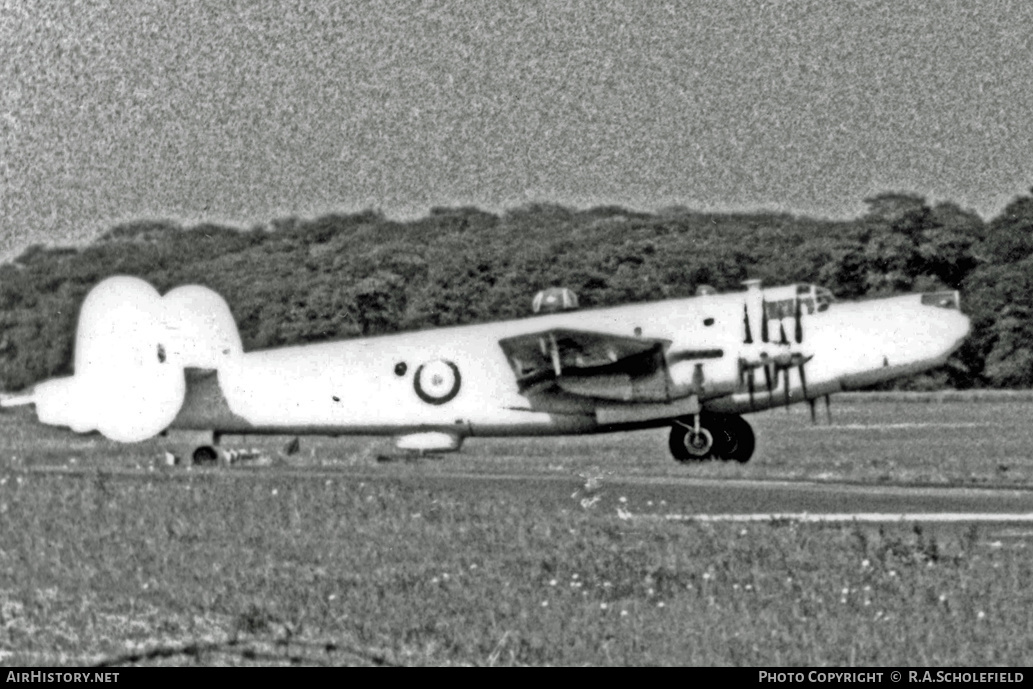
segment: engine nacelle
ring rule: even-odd
[[[81,308],[76,336],[73,377],[50,380],[36,386],[33,397],[40,422],[66,426],[79,433],[97,430],[110,439],[122,442],[136,442],[152,437],[169,426],[181,409],[186,390],[184,367],[216,368],[242,353],[240,337],[226,302],[210,289],[198,286],[179,287],[162,298],[154,287],[139,278],[120,276],[106,279],[91,290]]]

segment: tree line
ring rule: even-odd
[[[524,316],[536,291],[557,284],[574,289],[583,308],[688,296],[704,283],[722,291],[739,290],[744,279],[761,278],[768,285],[810,281],[827,287],[843,300],[910,291],[959,289],[964,311],[973,318],[973,334],[943,368],[901,383],[910,388],[1033,387],[1033,196],[1019,196],[991,221],[949,202],[931,204],[916,194],[886,193],[867,199],[867,212],[852,221],[823,220],[780,213],[702,213],[678,206],[647,214],[609,205],[581,210],[554,204],[532,204],[496,214],[470,207],[434,208],[420,220],[395,221],[376,211],[327,215],[313,219],[283,218],[247,229],[208,224],[186,226],[170,221],[139,220],[115,226],[87,246],[77,248],[33,246],[0,268],[0,387],[13,391],[46,377],[70,374],[78,308],[89,289],[108,275],[127,274],[145,278],[163,292],[187,283],[207,285],[225,297],[236,318],[246,350]]]

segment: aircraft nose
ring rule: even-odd
[[[920,301],[921,305],[928,308],[924,313],[924,320],[931,335],[935,335],[945,348],[951,351],[957,348],[969,333],[971,326],[970,318],[960,311],[961,304],[960,295],[958,291],[938,291],[921,294]]]
[[[969,317],[962,313],[962,298],[960,293],[956,290],[949,291],[925,292],[921,294],[921,305],[943,310],[936,312],[935,317],[948,324],[961,337],[968,335],[970,324]]]

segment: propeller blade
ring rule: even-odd
[[[809,399],[807,390],[807,386],[805,370],[805,366],[802,362],[797,365],[801,382],[802,390],[805,399]]]
[[[768,364],[765,364],[763,367],[766,388],[769,396],[769,402],[773,397],[773,389],[772,384],[771,371]]]
[[[767,343],[769,342],[769,334],[766,301],[762,300],[762,314],[761,334],[762,342]]]
[[[745,333],[744,344],[752,344],[753,340],[751,330],[748,308],[746,304],[744,304],[744,321]]]
[[[830,426],[832,423],[832,419],[830,403],[830,396],[826,394],[824,398],[825,400],[826,412],[827,416],[827,420]]]
[[[816,424],[816,401],[813,399],[808,399],[808,403],[810,408],[810,413],[812,424]]]
[[[803,335],[801,317],[801,307],[800,300],[797,298],[795,309],[795,330],[794,335],[795,342],[799,344],[802,343]]]
[[[790,368],[787,367],[782,369],[783,370],[784,386],[784,401],[787,413],[789,411],[790,401]]]
[[[753,410],[755,406],[754,398],[755,392],[754,369],[749,367],[747,381],[749,396],[750,409]]]
[[[779,344],[788,345],[789,343],[784,327],[784,324],[780,318],[779,326],[780,330],[780,339]]]

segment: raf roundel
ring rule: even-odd
[[[460,390],[461,378],[459,369],[453,362],[445,360],[436,360],[419,366],[414,376],[414,389],[419,398],[425,402],[436,405],[442,405],[454,399]]]

